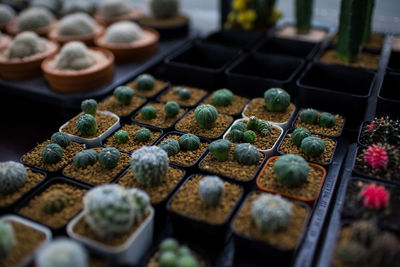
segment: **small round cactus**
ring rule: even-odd
[[[179,95],[179,92],[183,89],[179,87],[177,87],[173,90],[173,94],[175,95]]]
[[[218,112],[216,108],[213,106],[208,104],[206,105],[201,105],[196,108],[194,112],[195,119],[196,119],[198,126],[203,129],[209,129],[213,128],[216,120],[217,120],[218,116]]]
[[[139,129],[136,133],[136,139],[141,142],[146,142],[150,140],[151,135],[151,131],[149,129],[145,128],[143,128]]]
[[[316,110],[309,108],[310,109],[306,109],[301,112],[300,115],[301,122],[312,125],[317,124],[318,120],[318,113]]]
[[[180,105],[175,102],[168,102],[167,104],[166,102],[164,109],[166,116],[170,118],[174,117],[178,115],[180,110]]]
[[[129,14],[132,10],[132,6],[127,2],[129,1],[121,0],[103,0],[98,4],[97,9],[97,11],[100,16],[104,18],[115,18],[125,16]]]
[[[187,89],[183,88],[182,87],[179,91],[179,96],[180,100],[184,100],[183,101],[187,100],[191,98],[191,91]]]
[[[234,159],[240,163],[240,164],[249,165],[258,164],[258,163],[260,159],[260,154],[256,147],[248,143],[242,143],[244,144],[239,144],[235,146],[234,153]]]
[[[274,166],[274,170],[277,177],[278,182],[288,187],[296,187],[302,184],[307,181],[308,174],[310,168],[305,160],[300,156],[292,154],[288,154],[280,157],[276,161]]]
[[[379,231],[375,224],[372,222],[364,220],[360,220],[355,222],[350,225],[350,236],[351,240],[357,241],[366,246],[369,246],[375,238],[379,236]]]
[[[155,18],[160,19],[165,19],[173,17],[177,14],[179,6],[179,0],[150,0],[149,3],[152,14]]]
[[[162,252],[169,251],[177,251],[179,247],[179,244],[176,239],[172,238],[167,238],[163,240],[160,245],[160,249]]]
[[[93,165],[97,162],[98,158],[98,154],[96,151],[92,150],[84,150],[79,152],[74,156],[73,161],[74,164],[77,168],[86,169],[88,166]]]
[[[51,137],[51,142],[59,145],[63,148],[64,148],[68,147],[71,141],[71,139],[68,134],[61,132],[55,132]]]
[[[242,132],[243,132],[247,130],[246,125],[242,122],[236,122],[231,128],[231,130],[238,130]]]
[[[264,193],[252,202],[251,211],[253,220],[256,226],[260,231],[268,233],[275,232],[287,228],[292,216],[292,207],[291,203],[283,198],[279,195],[275,195]]]
[[[146,192],[136,188],[130,188],[132,189],[127,189],[127,193],[131,196],[131,200],[136,208],[136,220],[139,221],[143,220],[146,214],[149,210],[151,205],[150,200],[150,198]]]
[[[304,138],[301,143],[301,149],[304,153],[306,155],[310,157],[317,157],[321,155],[325,150],[325,143],[321,138],[312,136],[310,136],[305,138]]]
[[[63,210],[68,204],[68,200],[64,193],[62,191],[58,190],[55,190],[48,192],[42,197],[44,198],[43,203],[43,211],[49,214],[57,213]]]
[[[97,25],[95,21],[88,14],[84,13],[76,13],[65,16],[61,19],[58,24],[58,36],[80,36],[92,34],[96,31]]]
[[[79,266],[84,267],[89,266],[89,262],[87,252],[83,246],[79,243],[71,239],[63,238],[59,238],[41,248],[36,256],[35,261],[37,267],[66,267]]]
[[[136,209],[129,194],[122,186],[115,184],[109,184],[95,187],[87,192],[83,199],[85,218],[86,221],[90,227],[96,234],[98,236],[103,239],[109,239],[128,232],[134,223],[136,215]]]
[[[274,112],[280,112],[284,111],[289,107],[291,99],[289,94],[284,90],[280,88],[272,88],[267,90],[264,94],[264,99],[266,106],[267,110]]]
[[[227,106],[232,104],[234,95],[229,89],[227,89],[223,88],[225,89],[220,89],[214,92],[212,96],[212,104],[215,106]]]
[[[246,126],[247,130],[251,130],[256,131],[258,126],[258,120],[255,116],[251,116],[247,122]]]
[[[47,48],[46,43],[44,39],[39,37],[36,33],[28,31],[24,32],[18,34],[10,44],[9,47],[9,55],[8,55],[10,59],[20,59],[31,56],[41,53],[45,52]]]
[[[148,74],[140,74],[136,79],[136,86],[138,90],[143,91],[148,91],[153,89],[155,85],[155,79],[152,75]]]
[[[165,181],[168,168],[169,162],[168,154],[162,149],[156,146],[143,146],[143,147],[135,151],[132,155],[130,163],[131,169],[137,180],[142,186],[157,186]]]
[[[102,150],[99,154],[99,161],[100,163],[104,168],[111,169],[117,166],[118,163],[120,158],[120,154],[119,150],[113,147],[109,147],[102,149]]]
[[[389,157],[386,148],[378,145],[372,145],[367,148],[367,149],[365,153],[364,160],[374,169],[380,168],[382,167],[386,167],[389,161]]]
[[[168,156],[172,156],[176,154],[180,151],[180,146],[178,141],[174,139],[167,139],[160,144],[160,148],[167,152]]]
[[[198,191],[199,189],[199,194],[203,202],[206,206],[216,206],[219,204],[224,192],[224,183],[219,177],[215,176],[207,176],[203,178],[202,178],[199,184]]]
[[[253,116],[249,118],[249,119],[246,126],[248,130],[251,130],[256,132],[263,136],[267,136],[271,134],[271,124],[264,120],[261,120],[257,118],[254,116]]]
[[[53,22],[55,19],[52,13],[48,10],[44,8],[36,7],[31,7],[21,12],[16,21],[19,31],[32,31],[40,29],[45,27],[49,27]]]
[[[194,150],[198,149],[200,145],[200,141],[199,137],[193,134],[188,133],[181,136],[178,141],[181,149],[184,150]]]
[[[160,267],[177,266],[178,257],[174,251],[166,251],[162,253],[159,259],[159,263]]]
[[[96,61],[91,51],[87,47],[84,43],[77,41],[73,41],[65,44],[62,48],[59,54],[56,58],[56,68],[63,70],[81,70],[86,69],[90,67],[96,63]]]
[[[0,220],[0,259],[4,258],[11,250],[16,243],[14,232],[12,225],[2,220]]]
[[[92,136],[96,134],[97,132],[97,123],[95,119],[92,115],[88,114],[83,114],[85,115],[80,116],[76,123],[76,127],[79,132],[84,136]]]
[[[237,143],[241,142],[241,141],[243,138],[244,133],[242,131],[235,129],[230,132],[230,135],[229,135],[233,142]]]
[[[113,92],[113,95],[121,105],[129,105],[134,95],[134,91],[132,88],[125,86],[119,86],[115,88]]]
[[[358,242],[350,241],[340,244],[339,245],[337,251],[337,255],[340,261],[346,266],[363,266],[366,261],[368,256],[368,252],[366,248],[361,244]]]
[[[105,38],[106,42],[110,43],[119,44],[130,44],[128,43],[134,42],[140,39],[142,35],[142,31],[140,27],[137,23],[129,21],[122,21],[114,23],[112,25],[107,28],[105,34]]]
[[[243,133],[243,141],[247,143],[254,143],[256,139],[256,134],[255,132],[251,130],[247,130],[247,131]]]
[[[180,257],[177,262],[177,267],[195,267],[199,266],[199,264],[195,257],[190,254],[187,254]]]
[[[319,119],[319,125],[324,128],[332,128],[336,123],[336,118],[332,114],[327,112],[324,112],[320,114]]]
[[[8,5],[4,4],[0,4],[0,25],[3,26],[7,25],[9,23],[13,20],[15,16],[15,12],[13,8],[12,8]]]
[[[3,195],[11,194],[15,192],[19,189],[25,185],[27,178],[28,174],[25,168],[22,164],[12,161],[5,162],[0,162],[0,194],[5,194]]]
[[[371,262],[369,262],[370,266],[378,267],[382,266],[389,267],[395,267],[399,266],[400,262],[400,242],[395,235],[389,232],[384,232],[375,239],[371,247],[370,251],[370,255],[374,255],[371,258]]]
[[[220,139],[220,140],[213,141],[209,146],[208,148],[214,159],[218,160],[219,161],[224,161],[228,159],[231,148],[232,145],[230,141],[224,139]]]
[[[301,143],[306,137],[310,137],[311,135],[310,131],[308,129],[302,128],[297,128],[292,132],[291,137],[292,142],[298,147],[300,147]]]
[[[121,130],[117,131],[114,135],[114,139],[116,143],[120,144],[124,144],[128,142],[129,138],[129,133],[127,131],[123,130]]]
[[[157,109],[154,107],[149,105],[144,107],[141,110],[141,115],[144,120],[151,120],[155,118],[156,118],[157,114]]]
[[[81,107],[82,111],[86,114],[91,114],[89,115],[95,116],[97,111],[97,101],[93,99],[87,99],[81,102]]]
[[[63,150],[61,146],[57,144],[52,144],[49,144],[44,147],[41,153],[42,159],[43,162],[47,164],[54,164],[60,162],[63,156]]]
[[[386,190],[384,186],[378,186],[377,184],[373,183],[374,184],[365,185],[360,194],[362,198],[364,207],[376,210],[378,210],[386,208],[389,204],[390,193]]]

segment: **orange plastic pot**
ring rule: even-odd
[[[94,33],[77,36],[59,36],[58,33],[58,29],[57,25],[51,29],[48,34],[48,38],[53,41],[57,42],[62,45],[68,42],[73,41],[80,41],[84,43],[89,46],[93,46],[94,44],[94,39],[104,33],[104,27],[100,25],[97,26],[97,28]]]
[[[280,158],[277,156],[273,156],[275,157],[270,157],[267,161],[265,165],[259,174],[256,180],[256,182],[258,189],[267,192],[274,194],[279,194],[285,197],[299,201],[312,205],[318,197],[325,180],[326,176],[326,169],[323,167],[317,164],[312,163],[308,163],[309,167],[315,168],[321,171],[322,173],[322,177],[320,183],[319,188],[317,192],[313,197],[309,198],[297,196],[273,190],[274,189],[267,188],[262,185],[260,181],[261,177],[265,170],[272,161],[278,159],[276,158]]]

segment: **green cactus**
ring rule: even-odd
[[[107,43],[118,44],[129,44],[138,40],[142,37],[142,30],[138,24],[134,22],[128,21],[119,21],[121,22],[116,22],[114,23],[106,29],[105,35],[105,39]]]
[[[187,254],[180,257],[177,262],[177,267],[198,267],[199,265],[199,264],[196,258],[190,254],[190,255]]]
[[[233,142],[235,143],[239,143],[241,142],[243,138],[244,132],[243,132],[239,130],[231,130],[229,135]]]
[[[141,115],[144,120],[151,120],[155,118],[156,118],[157,114],[157,109],[154,107],[149,105],[144,107],[141,110]]]
[[[184,150],[196,150],[198,149],[200,145],[200,141],[199,137],[193,134],[188,133],[181,136],[180,137],[178,141],[181,149]]]
[[[134,91],[132,88],[125,86],[119,86],[114,89],[113,94],[114,98],[122,105],[129,105],[134,95]]]
[[[307,137],[311,136],[311,134],[309,130],[304,128],[297,128],[292,132],[291,137],[292,142],[298,147],[302,146],[301,145],[302,140]]]
[[[226,161],[229,156],[229,155],[231,148],[232,145],[230,141],[224,139],[220,139],[220,140],[213,141],[209,146],[208,148],[214,159],[218,160],[219,161]]]
[[[274,165],[274,170],[277,177],[278,182],[288,187],[297,187],[306,182],[309,172],[310,168],[305,160],[300,156],[292,154],[287,154],[282,156],[277,159]]]
[[[178,141],[174,139],[167,139],[160,144],[160,148],[167,152],[168,156],[172,156],[176,154],[180,151],[180,146]]]
[[[255,116],[251,116],[247,122],[247,126],[246,124],[247,130],[250,130],[257,131],[258,125],[258,120]]]
[[[127,192],[130,196],[136,208],[136,220],[138,221],[142,221],[149,210],[151,205],[150,197],[148,196],[146,192],[137,188],[129,188],[131,189],[127,189]]]
[[[74,156],[73,161],[74,164],[77,168],[86,169],[88,166],[93,165],[97,162],[98,158],[98,154],[96,151],[92,150],[84,150],[79,152]]]
[[[370,40],[371,30],[372,29],[373,15],[375,3],[375,0],[367,0],[367,3],[364,5],[367,5],[367,9],[365,26],[364,29],[362,42],[363,44],[367,44]]]
[[[313,125],[317,124],[318,120],[318,113],[315,109],[307,108],[309,109],[304,109],[300,114],[300,115],[301,122],[308,124]]]
[[[113,147],[109,147],[102,149],[102,150],[99,154],[99,161],[100,163],[104,168],[111,169],[117,166],[118,163],[120,158],[120,154],[119,150]]]
[[[71,139],[68,134],[61,132],[55,132],[51,137],[51,142],[59,145],[63,148],[65,148],[70,145]]]
[[[121,130],[117,131],[114,135],[114,139],[116,143],[120,144],[124,144],[128,142],[129,138],[129,133],[127,131],[123,130]]]
[[[97,123],[95,119],[92,115],[88,114],[86,114],[81,116],[80,116],[76,123],[76,127],[79,132],[84,136],[92,136],[96,134],[97,132]]]
[[[62,147],[57,144],[47,144],[43,149],[41,153],[42,159],[43,162],[47,164],[53,164],[57,163],[62,160],[63,155],[63,151]]]
[[[337,256],[344,266],[363,266],[366,261],[368,257],[368,252],[366,247],[365,247],[361,244],[357,242],[351,241],[340,244],[337,250]]]
[[[179,92],[183,89],[179,87],[177,87],[173,90],[173,94],[175,95],[179,95]]]
[[[97,111],[97,107],[98,105],[96,100],[92,99],[87,99],[81,102],[81,107],[82,111],[86,114],[91,114],[89,115],[95,116]]]
[[[68,204],[68,200],[64,193],[62,191],[58,190],[52,190],[54,191],[47,192],[43,197],[43,211],[49,214],[57,213],[63,210]]]
[[[258,163],[260,159],[260,154],[256,147],[248,143],[237,144],[234,150],[234,159],[240,163],[240,164],[249,165],[258,164]]]
[[[163,240],[160,245],[160,249],[162,252],[169,251],[173,251],[173,252],[178,250],[179,246],[179,244],[177,240],[173,238],[167,238]]]
[[[234,95],[229,89],[223,88],[225,89],[220,89],[216,91],[212,94],[212,104],[215,106],[226,106],[231,105],[233,101]]]
[[[164,253],[163,251],[159,259],[159,266],[162,267],[173,267],[177,266],[178,257],[176,253],[173,251],[165,251]]]
[[[34,31],[45,27],[49,27],[53,22],[55,19],[52,13],[46,9],[44,8],[36,7],[33,7],[26,9],[19,14],[16,21],[19,31]]]
[[[14,193],[25,185],[28,175],[27,171],[23,164],[12,161],[5,162],[0,162],[0,194],[5,195]]]
[[[319,125],[324,128],[332,128],[336,123],[336,118],[332,114],[327,112],[324,112],[320,114],[319,119]]]
[[[256,134],[255,132],[251,130],[247,130],[247,131],[243,133],[243,141],[247,143],[254,143],[256,139]]]
[[[179,0],[150,0],[149,3],[150,9],[153,16],[158,19],[165,19],[174,17],[177,13],[179,8]]]
[[[139,129],[136,133],[136,139],[141,142],[146,142],[150,140],[151,135],[151,131],[149,129],[145,128],[143,128]]]
[[[174,117],[178,115],[180,110],[180,105],[175,102],[167,102],[165,105],[164,109],[166,116],[170,118]]]
[[[196,119],[198,126],[203,129],[209,129],[213,128],[216,120],[217,120],[218,116],[218,112],[216,108],[213,106],[208,104],[206,105],[201,105],[196,108],[194,112],[195,119]]]
[[[312,19],[313,7],[313,0],[295,0],[296,2],[296,13],[295,11],[296,19],[296,23],[297,33],[300,34],[308,34],[311,28]]]
[[[321,155],[325,150],[325,143],[321,138],[312,136],[310,136],[303,139],[300,147],[304,154],[310,157],[317,157]]]
[[[264,99],[266,106],[267,110],[274,112],[280,112],[284,111],[289,107],[291,99],[289,94],[284,90],[280,88],[269,88],[264,94]]]
[[[83,42],[77,41],[72,41],[65,44],[62,48],[59,54],[56,58],[56,67],[61,70],[73,70],[77,71],[81,70],[86,69],[92,66],[97,62],[93,54],[89,49]]]
[[[360,220],[355,222],[350,225],[350,236],[351,240],[353,240],[359,242],[364,245],[369,247],[371,245],[372,241],[376,239],[379,235],[379,231],[375,224],[372,222],[364,220]]]
[[[4,259],[7,255],[12,249],[16,244],[16,241],[14,231],[12,224],[8,223],[3,220],[0,220],[0,259]]]
[[[199,194],[203,202],[206,206],[217,206],[220,202],[224,192],[224,183],[219,177],[215,176],[206,176],[200,180],[198,188],[199,192]]]
[[[184,100],[182,101],[188,100],[190,99],[192,94],[190,90],[183,88],[182,87],[179,91],[179,94],[178,92],[180,100]]]
[[[246,125],[242,122],[237,122],[231,127],[231,131],[236,130],[241,130],[239,131],[243,132],[247,130]]]
[[[247,124],[247,129],[258,133],[263,136],[267,136],[270,135],[271,131],[271,126],[267,121],[261,120],[255,117],[256,116],[251,116],[248,121]]]
[[[64,16],[58,23],[58,34],[61,36],[84,36],[92,34],[95,32],[98,26],[94,19],[89,15],[85,13],[76,13]]]
[[[140,74],[136,79],[136,88],[141,91],[148,91],[153,89],[155,85],[155,79],[152,75],[148,74]]]
[[[9,59],[20,59],[42,53],[46,51],[47,47],[46,43],[44,39],[39,37],[36,33],[28,31],[24,32],[18,34],[10,44],[9,47],[9,56],[8,54]]]

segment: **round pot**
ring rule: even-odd
[[[54,56],[57,52],[59,47],[57,43],[50,41],[46,41],[47,47],[47,51],[28,57],[21,59],[15,59],[11,60],[5,59],[0,55],[0,77],[7,80],[12,80],[25,79],[34,77],[38,76],[42,74],[41,65],[44,60],[48,57]],[[4,49],[1,54],[4,54]]]
[[[15,21],[11,22],[12,23],[7,24],[5,28],[8,33],[13,36],[17,35],[18,33],[23,32],[18,27]],[[45,37],[47,37],[46,36],[54,26],[55,22],[54,22],[49,26],[43,27],[32,31],[34,32],[40,36]]]
[[[95,39],[95,44],[100,47],[105,48],[111,51],[114,55],[117,62],[129,62],[136,61],[148,58],[156,54],[159,40],[160,37],[158,32],[150,28],[142,28],[142,36],[139,40],[132,42],[128,44],[119,44],[109,43],[105,41],[105,35],[104,33],[96,38]]]
[[[131,21],[135,21],[139,19],[143,16],[143,12],[137,9],[133,9],[131,13],[127,15],[113,18],[106,18],[101,16],[96,12],[93,16],[96,21],[100,24],[105,25],[103,26],[108,26],[116,22],[121,21],[126,21],[124,20]]]
[[[100,25],[98,25],[96,31],[90,34],[81,35],[77,36],[59,36],[58,33],[58,29],[57,25],[51,29],[47,35],[49,39],[58,43],[61,45],[71,41],[80,41],[84,43],[89,46],[93,46],[94,44],[94,39],[101,35],[104,31],[104,27]]]
[[[52,66],[57,54],[50,57],[43,61],[41,66],[45,77],[50,87],[56,91],[66,93],[78,92],[90,90],[96,88],[109,82],[113,79],[114,71],[114,56],[110,51],[102,48],[89,48],[92,50],[100,52],[106,57],[106,62],[100,66],[93,66],[87,69],[78,71],[64,70],[61,71],[56,69]]]

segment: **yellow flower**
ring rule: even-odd
[[[253,22],[256,19],[257,15],[255,11],[250,9],[245,12],[246,21],[251,22],[249,21]]]
[[[244,11],[240,12],[239,12],[237,17],[237,21],[241,24],[246,23],[247,21],[246,12],[242,12]]]
[[[246,0],[233,0],[233,8],[236,10],[240,11],[245,9],[246,7]]]

